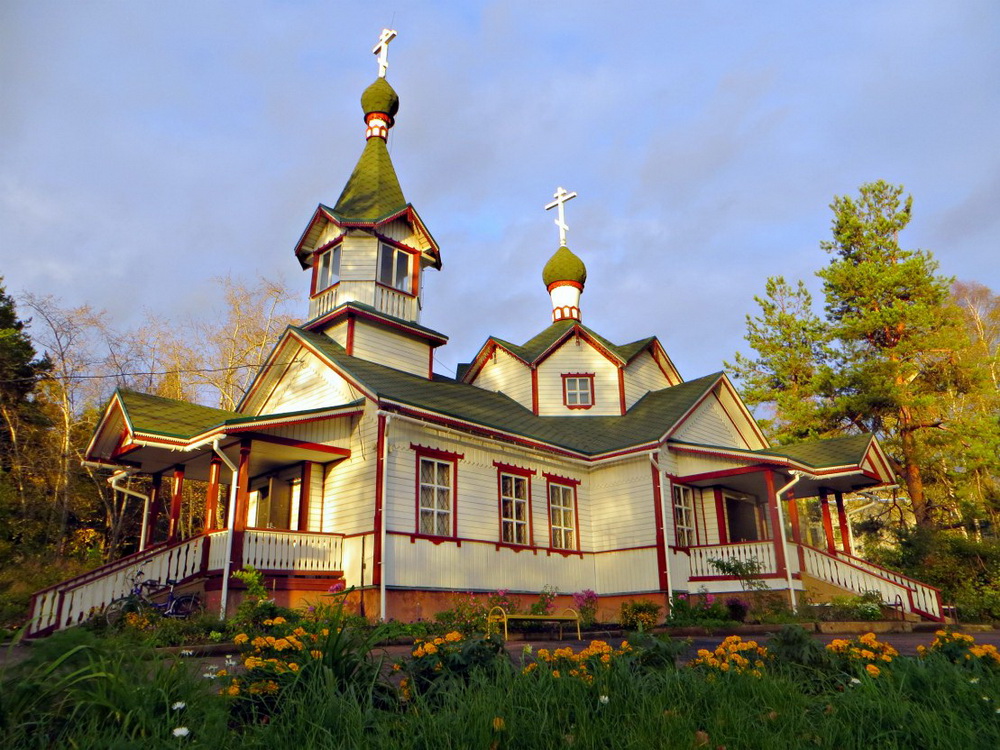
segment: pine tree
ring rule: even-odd
[[[775,442],[782,443],[817,436],[823,428],[819,420],[818,375],[823,364],[830,357],[826,325],[813,311],[812,297],[801,280],[794,290],[782,276],[767,279],[764,297],[753,298],[762,311],[759,317],[746,316],[747,330],[746,339],[757,355],[754,359],[737,353],[733,364],[725,363],[737,380],[742,382],[741,394],[751,408],[757,407],[763,429]]]
[[[833,398],[831,416],[843,426],[870,431],[886,439],[897,471],[904,481],[917,525],[933,526],[935,510],[924,489],[923,465],[931,457],[926,434],[944,426],[946,411],[941,395],[960,380],[958,353],[966,340],[957,311],[948,298],[949,279],[937,274],[937,264],[928,252],[900,248],[898,237],[911,219],[912,197],[902,198],[903,188],[880,181],[861,186],[858,198],[836,197],[833,203],[833,240],[821,244],[833,257],[829,265],[817,273],[824,281],[827,323],[837,344],[828,375]]]

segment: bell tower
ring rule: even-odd
[[[351,354],[404,370],[430,376],[431,349],[446,342],[446,337],[419,325],[423,271],[428,268],[441,269],[440,249],[412,205],[406,201],[386,145],[399,108],[399,97],[386,79],[389,43],[397,36],[396,31],[384,28],[373,50],[378,60],[378,77],[360,96],[365,126],[365,145],[354,169],[333,207],[320,203],[294,250],[302,268],[310,271],[309,314],[305,328],[326,333]],[[386,352],[404,352],[402,359]]]

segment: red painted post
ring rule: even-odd
[[[210,463],[208,485],[206,495],[206,506],[203,530],[203,533],[208,534],[215,530],[218,526],[217,522],[219,490],[222,460],[217,455],[213,455]]]
[[[849,555],[852,554],[850,539],[850,534],[847,514],[844,506],[843,495],[841,492],[836,492],[835,496],[839,519],[839,523],[842,539],[842,547],[844,552]]]
[[[832,519],[829,504],[828,492],[825,490],[821,490],[820,495],[820,500],[824,533],[828,551],[831,555],[836,551]]]
[[[779,501],[776,497],[776,490],[774,480],[773,470],[767,469],[764,475],[768,507],[772,530],[772,541],[775,552],[776,574],[784,579],[787,575],[787,567],[785,550],[781,542],[781,519],[777,505]]]
[[[168,543],[172,543],[177,541],[179,537],[179,525],[182,502],[182,496],[184,476],[185,471],[183,465],[177,465],[174,469],[172,485],[172,491],[168,531]]]
[[[162,474],[154,474],[152,477],[152,484],[148,512],[143,522],[146,530],[144,549],[154,545],[155,539],[156,524],[161,510],[162,502],[161,498],[162,484]]]

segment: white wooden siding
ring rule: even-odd
[[[537,367],[539,414],[543,416],[588,416],[621,415],[618,368],[583,339],[570,338],[555,352]],[[562,375],[569,373],[594,373],[594,406],[589,409],[569,409],[564,404],[563,381]]]
[[[496,349],[479,373],[472,384],[483,389],[502,392],[528,409],[532,408],[531,370],[528,366],[505,351]]]
[[[757,432],[755,423],[750,422],[752,418],[748,416],[735,396],[726,387],[721,387],[717,392],[720,403],[730,417],[734,426],[732,427],[734,434],[738,436],[738,441],[733,444],[734,446],[754,450],[767,447],[766,443]]]
[[[595,469],[591,475],[589,504],[591,509],[593,549],[599,551],[656,544],[655,513],[657,500],[654,492],[651,465],[645,454],[633,460],[626,461]]]
[[[671,472],[678,476],[687,476],[737,468],[751,464],[751,460],[743,460],[736,458],[726,458],[688,453],[678,451],[671,454],[675,457],[675,469]]]
[[[699,543],[703,545],[708,544],[714,545],[720,543],[718,519],[714,489],[710,488],[696,490],[696,501],[701,507],[699,535]]]
[[[657,552],[655,548],[630,550],[606,554],[594,555],[596,578],[596,584],[592,587],[596,592],[605,595],[659,590],[659,581],[657,573]]]
[[[372,534],[347,537],[343,541],[342,565],[346,586],[353,586],[370,585],[372,582],[374,539]]]
[[[255,401],[261,402],[259,408],[253,408],[252,414],[268,414],[333,406],[350,403],[362,395],[326,364],[310,352],[301,347],[296,350],[288,346],[277,362],[292,362],[286,369],[277,364],[274,368],[278,380],[273,385],[265,380],[261,388],[270,390],[265,397],[263,392]]]
[[[361,232],[350,232],[341,245],[340,277],[342,282],[361,281],[366,281],[370,284],[376,277],[377,256],[379,242],[374,236]]]
[[[734,427],[733,423],[727,415],[714,392],[702,401],[693,414],[689,415],[687,419],[678,431],[671,436],[682,441],[710,445],[745,448],[746,444]]]
[[[626,408],[630,408],[648,392],[669,387],[670,383],[664,375],[651,353],[647,350],[638,355],[625,369],[624,374],[625,396]]]
[[[308,510],[307,531],[323,531],[324,503],[324,465],[317,463],[311,463],[310,484],[308,488]]]
[[[377,460],[377,419],[372,406],[367,406],[365,415],[361,419],[350,445],[351,457],[325,465],[323,489],[323,531],[350,534],[372,531],[374,523],[375,484]]]
[[[358,318],[355,322],[355,329],[353,341],[353,355],[389,367],[427,378],[429,368],[429,346],[426,342]]]

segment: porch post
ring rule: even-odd
[[[837,491],[835,495],[836,504],[838,512],[839,522],[842,540],[842,549],[848,556],[852,554],[850,539],[850,533],[847,514],[844,505],[842,492]]]
[[[792,542],[796,547],[799,564],[800,573],[805,566],[804,561],[804,552],[802,548],[801,530],[798,509],[797,499],[793,491],[788,491],[788,508],[789,522],[791,529]]]
[[[714,496],[716,511],[718,529],[719,543],[724,545],[729,543],[728,536],[728,530],[726,522],[725,505],[721,487],[714,487]]]
[[[786,551],[782,542],[784,536],[781,517],[778,506],[780,500],[776,495],[773,470],[767,469],[764,476],[768,502],[769,516],[772,529],[772,540],[775,552],[776,574],[782,578],[787,578]]]
[[[243,556],[244,534],[247,524],[249,497],[249,463],[252,440],[243,440],[241,444],[236,483],[232,533],[233,537],[231,563],[234,568],[243,568]]]
[[[213,454],[210,464],[208,485],[206,495],[206,503],[203,532],[207,534],[217,529],[219,488],[222,461],[218,456]]]
[[[827,490],[820,490],[820,500],[824,533],[828,551],[831,555],[836,551],[832,521]]]
[[[162,480],[162,474],[157,473],[152,476],[152,480],[150,496],[150,501],[146,515],[143,520],[143,528],[141,534],[140,545],[140,549],[143,550],[155,544],[155,536],[156,522],[160,513],[162,504],[161,498]]]
[[[306,461],[303,465],[300,483],[300,495],[297,527],[299,531],[309,531],[309,509],[310,489],[312,477],[312,470],[313,466],[312,462]]]
[[[182,494],[184,477],[185,471],[183,465],[176,465],[173,472],[172,491],[169,522],[168,529],[168,543],[172,543],[177,541],[179,537],[179,525],[182,502]]]

